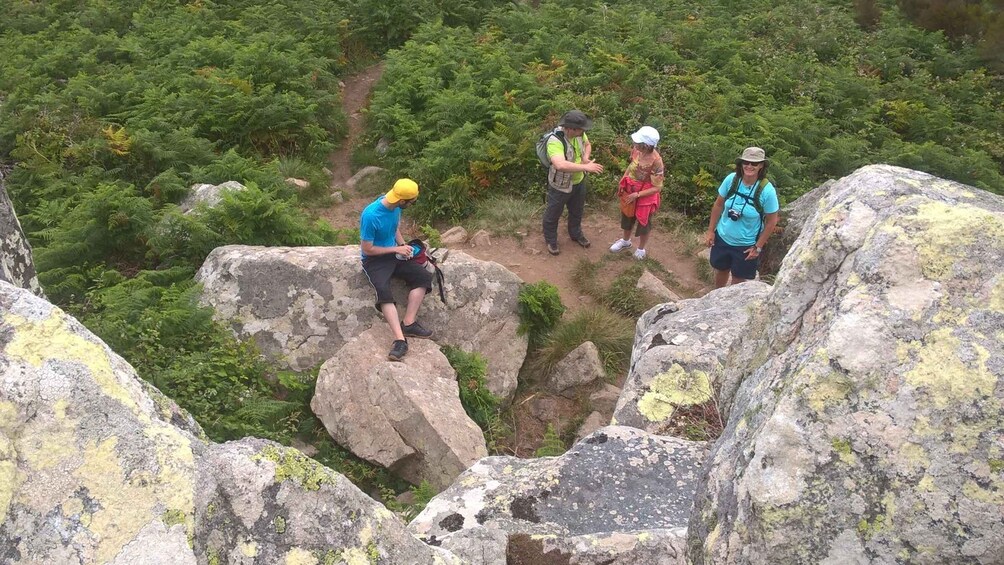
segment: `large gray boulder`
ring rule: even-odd
[[[456,373],[436,344],[428,340],[410,339],[409,353],[402,362],[387,361],[387,344],[394,338],[384,324],[366,331],[343,347],[321,367],[311,405],[312,409],[338,444],[364,459],[390,469],[414,485],[426,480],[438,490],[445,489],[462,471],[487,454],[483,432],[467,415],[460,402]]]
[[[775,234],[771,236],[759,259],[758,270],[760,275],[776,275],[780,269],[783,260],[794,243],[801,234],[806,224],[814,215],[820,202],[835,182],[834,180],[829,180],[782,208],[780,212],[779,222]]]
[[[526,460],[510,457],[490,457],[481,460],[459,477],[451,487],[434,498],[410,525],[411,530],[430,543],[436,543],[456,532],[481,527],[507,532],[510,542],[519,534],[562,538],[621,532],[644,536],[639,530],[676,530],[674,543],[683,548],[682,530],[689,518],[695,484],[701,471],[707,448],[705,443],[652,435],[634,428],[610,426],[593,433],[562,456]],[[562,547],[575,547],[574,542]]]
[[[12,204],[7,194],[3,171],[0,169],[0,280],[31,290],[36,295],[44,298],[44,294],[38,281],[32,256],[31,247],[24,234]]]
[[[221,202],[225,193],[230,192],[238,192],[246,190],[245,186],[239,182],[235,181],[226,181],[226,182],[216,185],[202,183],[193,185],[189,188],[189,192],[182,200],[178,206],[183,213],[187,214],[195,210],[199,205],[203,205],[207,207],[215,207]]]
[[[711,454],[689,529],[692,561],[699,563],[1004,563],[1004,459],[1001,440],[1004,413],[1004,198],[921,173],[891,166],[869,166],[832,184],[790,251],[772,289],[740,335],[723,378],[722,405],[728,427]]]
[[[277,248],[228,246],[213,250],[196,277],[204,286],[202,301],[215,309],[217,318],[226,321],[240,337],[253,339],[264,354],[299,372],[318,366],[336,353],[347,342],[375,324],[387,325],[374,306],[375,295],[361,268],[358,246]],[[442,265],[446,280],[447,304],[441,302],[436,288],[425,299],[418,317],[425,326],[435,330],[434,341],[484,355],[488,362],[488,389],[508,401],[515,392],[517,375],[526,355],[527,337],[518,335],[517,297],[522,280],[497,263],[478,260],[455,250]],[[395,283],[394,292],[400,309],[406,304],[406,287]]]
[[[0,562],[7,564],[65,563],[130,565],[134,563],[184,565],[212,563],[460,563],[451,554],[425,545],[409,534],[402,522],[339,475],[295,451],[270,442],[250,439],[218,446],[205,441],[197,424],[171,401],[137,378],[133,368],[75,320],[29,291],[0,281]]]
[[[715,290],[700,298],[658,305],[644,313],[637,323],[631,364],[611,423],[639,428],[657,434],[666,434],[674,430],[674,414],[680,409],[717,401],[718,380],[735,341],[745,329],[750,313],[756,309],[770,287],[756,280]]]

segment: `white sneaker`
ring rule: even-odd
[[[633,245],[630,240],[618,239],[615,243],[611,245],[610,250],[612,252],[618,252],[625,249],[629,248]]]
[[[643,260],[646,256],[646,250],[642,249],[637,249],[634,253],[634,255],[635,259],[639,260]]]

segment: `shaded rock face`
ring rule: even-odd
[[[204,285],[203,302],[214,307],[218,319],[227,321],[239,336],[254,339],[263,353],[297,371],[307,370],[322,363],[335,354],[341,346],[375,324],[387,325],[374,306],[375,295],[362,270],[358,246],[279,248],[228,246],[213,250],[196,277]],[[418,317],[426,327],[434,329],[436,342],[483,354],[488,362],[488,388],[496,395],[510,400],[515,391],[517,374],[526,355],[527,337],[518,335],[517,299],[521,280],[497,263],[480,261],[455,250],[442,265],[446,281],[447,305],[439,300],[437,287],[425,298]],[[401,311],[406,303],[406,287],[395,282],[394,293]]]
[[[663,435],[671,430],[674,413],[679,409],[713,401],[720,376],[733,344],[746,327],[751,312],[757,308],[770,287],[756,280],[715,290],[700,298],[659,305],[644,313],[637,323],[631,365],[613,416],[613,424],[630,426]]]
[[[0,280],[5,281],[19,287],[28,289],[36,295],[44,298],[44,294],[39,284],[32,257],[31,248],[24,234],[6,190],[2,171],[0,171]]]
[[[850,563],[1004,563],[1004,449],[1000,434],[1004,426],[1004,269],[1004,198],[917,172],[889,166],[870,166],[832,184],[785,260],[774,286],[738,340],[723,380],[722,404],[728,416],[726,431],[711,453],[689,529],[690,558],[697,563],[766,563],[789,562]]]
[[[525,534],[514,535],[509,541],[507,555],[508,561],[500,560],[491,563],[517,563],[524,565],[685,565],[686,529],[669,530],[656,529],[643,531],[590,534],[565,538],[554,536],[532,536]]]
[[[402,522],[338,475],[291,449],[253,438],[221,445],[209,444],[191,418],[155,389],[139,380],[130,366],[70,316],[30,292],[0,281],[0,563],[163,564],[193,565],[197,563],[460,563],[451,553],[425,545],[410,535]]]
[[[481,460],[458,478],[454,485],[433,499],[410,525],[413,532],[433,543],[455,532],[481,527],[507,532],[511,543],[516,534],[540,535],[561,538],[642,530],[677,529],[683,527],[689,517],[695,485],[706,453],[706,444],[650,434],[633,428],[611,426],[602,429],[582,440],[563,456],[527,460],[508,457],[489,457]],[[562,542],[555,540],[565,551],[576,544],[572,541]],[[682,548],[683,541],[678,532],[676,544]]]
[[[460,402],[456,374],[446,358],[432,341],[410,339],[409,352],[402,363],[387,361],[387,343],[393,338],[385,324],[366,331],[343,347],[321,367],[311,407],[336,442],[360,457],[388,468],[415,485],[426,479],[438,490],[444,489],[463,471],[480,458],[487,456],[483,432],[467,415]]]
[[[800,197],[781,210],[777,232],[770,238],[759,259],[758,270],[760,276],[777,274],[785,257],[794,243],[800,235],[806,223],[816,212],[819,203],[836,181],[830,180]]]

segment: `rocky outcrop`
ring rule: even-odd
[[[487,454],[483,432],[467,415],[460,402],[456,373],[438,347],[431,341],[410,339],[409,353],[402,362],[387,361],[387,348],[393,337],[385,324],[368,330],[344,346],[321,367],[311,407],[336,442],[361,458],[390,469],[414,485],[426,480],[438,490],[445,489],[462,471]]]
[[[689,529],[690,557],[697,563],[1004,563],[1004,453],[1000,433],[1004,426],[1004,270],[1004,198],[921,173],[888,166],[871,166],[833,183],[787,256],[774,286],[737,340],[723,378],[722,406],[727,418],[727,429],[710,456]]]
[[[672,430],[674,413],[679,409],[714,402],[719,379],[735,341],[746,328],[746,322],[770,287],[760,282],[751,281],[714,290],[701,298],[659,305],[644,313],[637,323],[630,369],[613,416],[613,424],[633,426],[659,435]]]
[[[315,564],[330,563],[353,564],[357,563],[460,564],[460,560],[445,550],[427,546],[410,534],[398,518],[363,493],[345,478],[296,451],[264,440],[245,439],[210,447],[199,461],[196,487],[196,531],[194,537],[194,554],[206,557],[201,563],[293,563]]]
[[[2,170],[0,173],[0,280],[5,281],[19,287],[28,289],[38,296],[45,297],[38,281],[31,252],[31,248],[23,231],[12,204],[8,196]]]
[[[226,563],[460,563],[452,554],[425,545],[409,534],[401,521],[338,475],[294,451],[266,441],[249,439],[216,446],[204,440],[197,424],[175,404],[136,377],[134,370],[73,318],[28,291],[0,281],[0,563],[167,564]]]
[[[386,324],[374,305],[374,293],[360,266],[359,246],[279,248],[228,246],[213,250],[198,273],[197,280],[204,285],[203,302],[214,307],[217,318],[228,322],[238,336],[254,339],[263,353],[297,371],[309,370],[330,358],[347,342],[375,324]],[[436,288],[424,301],[419,316],[424,326],[434,328],[436,342],[483,354],[488,361],[488,389],[504,399],[511,399],[516,387],[516,377],[526,355],[527,337],[518,335],[517,297],[522,281],[497,263],[481,261],[455,250],[441,266],[445,276],[447,304],[440,302]],[[406,302],[406,288],[395,283],[395,296],[402,307]]]
[[[206,184],[198,184],[192,185],[189,189],[189,194],[183,199],[179,205],[180,210],[184,213],[188,213],[192,211],[200,204],[210,207],[214,207],[222,201],[224,193],[233,191],[236,192],[246,190],[246,187],[237,181],[228,181],[218,185]]]
[[[682,549],[681,531],[689,516],[694,487],[706,453],[706,444],[650,434],[630,427],[605,427],[581,441],[561,457],[527,460],[508,457],[490,457],[481,460],[458,478],[454,485],[433,499],[409,527],[432,544],[453,533],[480,527],[507,532],[511,546],[515,537],[520,535],[551,536],[554,545],[576,554],[574,538],[593,535],[603,538],[618,532],[629,533],[641,541],[656,534],[637,531],[676,530],[674,546]],[[633,546],[641,551],[643,544]]]
[[[569,398],[575,397],[580,387],[605,379],[605,371],[596,346],[590,341],[586,341],[577,347],[557,363],[546,379],[545,386],[547,390]]]

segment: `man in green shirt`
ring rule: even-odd
[[[590,160],[591,145],[585,133],[592,125],[592,120],[579,110],[570,110],[564,114],[559,123],[558,132],[547,141],[547,154],[551,162],[548,172],[547,202],[543,217],[543,234],[548,251],[552,256],[560,253],[557,241],[557,225],[564,208],[568,207],[568,232],[571,239],[583,247],[589,248],[590,242],[582,232],[581,225],[586,194],[585,173],[599,173],[603,171],[603,166]],[[558,136],[563,136],[564,144]]]

